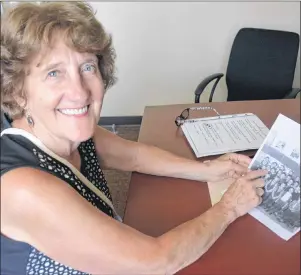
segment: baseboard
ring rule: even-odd
[[[141,125],[142,117],[143,116],[113,116],[111,117],[101,117],[98,123],[98,125],[102,125],[102,126],[115,124],[116,125]]]

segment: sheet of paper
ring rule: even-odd
[[[184,133],[196,156],[199,157],[221,154],[229,152],[234,152],[254,149],[258,149],[261,144],[268,133],[268,129],[258,117],[250,112],[245,114],[228,115],[217,117],[212,117],[188,120],[181,126]]]
[[[269,172],[265,179],[265,194],[261,205],[248,213],[262,223],[268,228],[286,241],[300,231],[300,124],[280,114],[271,129],[267,136],[254,157],[249,168],[253,170],[258,169],[267,169]],[[224,181],[212,183],[208,182],[208,187],[212,205],[216,204],[234,180],[224,180]]]
[[[210,182],[206,183],[208,184],[209,193],[212,206],[218,202],[219,202],[222,197],[222,196],[227,189],[234,181],[233,179],[227,179],[222,181],[216,182]]]
[[[286,241],[300,231],[300,124],[280,114],[271,129],[264,142],[254,157],[250,166],[251,170],[262,169],[267,169],[269,172],[265,179],[265,192],[262,204],[248,213],[258,220]]]

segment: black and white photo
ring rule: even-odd
[[[256,208],[249,213],[285,240],[287,240],[300,231],[300,149],[297,147],[300,146],[300,125],[292,120],[280,114],[271,129],[264,142],[256,154],[250,166],[251,170],[264,169],[269,172],[265,177],[265,183],[263,199],[262,203]]]

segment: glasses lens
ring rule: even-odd
[[[177,126],[181,126],[184,122],[186,120],[181,117],[182,116],[177,116],[179,117],[176,117],[175,123]]]
[[[181,116],[183,119],[187,119],[189,115],[189,109],[185,109],[181,114]]]

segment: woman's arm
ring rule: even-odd
[[[172,274],[191,263],[204,254],[232,221],[252,208],[259,203],[254,186],[261,186],[264,182],[260,180],[249,181],[246,185],[247,176],[237,181],[227,193],[226,198],[200,216],[188,222],[157,238],[147,236],[124,224],[120,223],[101,212],[84,199],[71,187],[63,181],[48,173],[30,168],[18,168],[5,174],[1,178],[1,233],[13,239],[28,243],[56,261],[81,271],[94,274]],[[253,179],[264,174],[252,171]],[[243,205],[236,202],[244,201]]]
[[[101,163],[104,168],[121,170],[124,171],[134,171],[149,174],[175,177],[192,178],[196,171],[200,171],[204,170],[205,166],[203,163],[187,159],[180,157],[156,147],[137,142],[130,141],[122,138],[101,127],[98,126],[95,133],[94,140],[97,152],[100,158]],[[195,175],[196,180],[200,175]]]
[[[101,162],[102,167],[126,171],[134,171],[147,174],[188,179],[192,180],[207,181],[214,181],[223,179],[223,173],[228,174],[229,170],[235,174],[236,172],[245,173],[250,160],[245,156],[233,154],[234,158],[228,157],[219,158],[223,161],[216,164],[216,162],[204,163],[194,160],[192,160],[177,156],[171,153],[156,147],[137,142],[126,140],[100,127],[97,127],[94,138],[95,146]],[[221,175],[216,176],[220,171]]]

